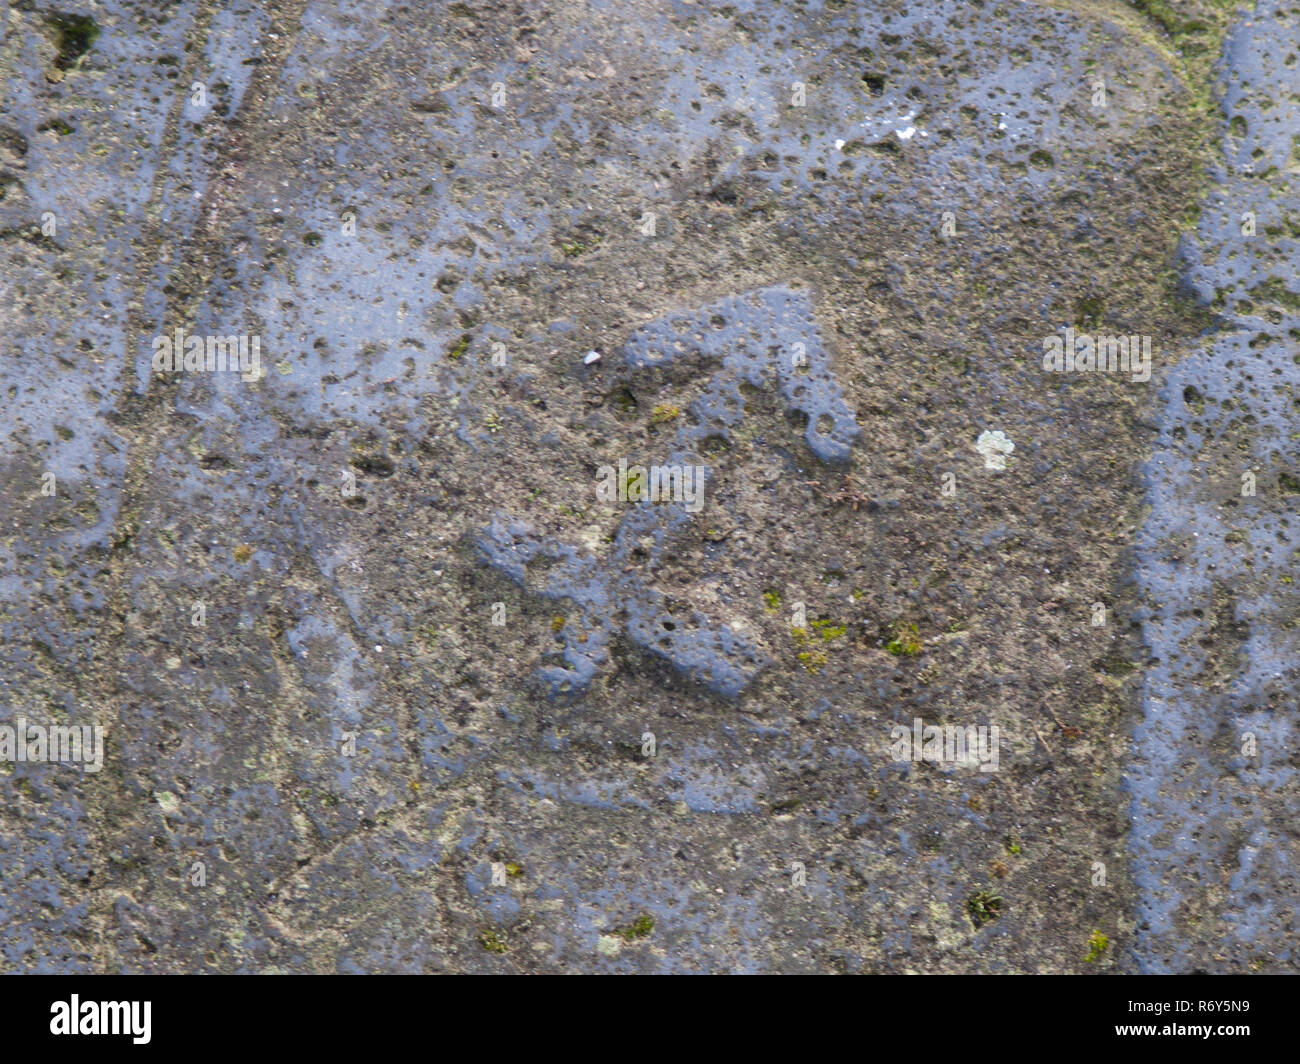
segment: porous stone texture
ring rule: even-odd
[[[1169,373],[1156,404],[1160,432],[1145,474],[1150,512],[1137,542],[1144,636],[1150,651],[1143,683],[1143,714],[1128,782],[1133,801],[1141,970],[1151,972],[1296,970],[1300,965],[1300,895],[1280,888],[1300,866],[1300,783],[1295,693],[1300,665],[1300,595],[1293,582],[1300,550],[1297,384],[1300,295],[1295,265],[1300,259],[1300,189],[1293,161],[1300,111],[1294,11],[1267,0],[1231,29],[1218,70],[1226,122],[1222,152],[1209,168],[1214,183],[1195,231],[1184,240],[1185,282],[1215,317],[1212,334]]]
[[[1288,456],[1292,109],[1267,106],[1295,63],[1263,39],[1295,39],[1295,14],[1210,3],[700,0],[132,2],[10,3],[0,46],[0,719],[104,727],[104,767],[0,761],[0,970],[15,972],[1001,972],[1293,970],[1294,779]],[[1043,342],[1065,330],[1152,338],[1153,377],[1044,371]],[[893,758],[890,736],[915,723],[999,728],[998,766]],[[619,465],[704,468],[703,506],[602,500],[599,471]],[[154,366],[157,340],[182,335],[258,341],[251,373]],[[1015,442],[1003,469],[988,469],[976,443],[987,430]],[[1261,223],[1249,247],[1227,225],[1250,208]],[[1183,410],[1200,396],[1214,425],[1202,431]],[[1240,497],[1242,463],[1258,469],[1260,492]],[[1210,67],[1224,53],[1227,115]]]

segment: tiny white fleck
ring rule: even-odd
[[[840,139],[835,140],[835,146],[836,150],[841,150],[847,141]]]
[[[905,130],[895,131],[900,140],[908,140],[915,134],[916,130],[914,126],[910,126]]]
[[[601,356],[599,352],[593,350],[588,352],[584,358],[584,364],[589,365],[601,360]]]

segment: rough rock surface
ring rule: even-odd
[[[1296,14],[1278,4],[928,1],[572,0],[406,4],[383,0],[29,2],[9,5],[0,50],[0,694],[0,721],[101,725],[104,768],[0,760],[0,970],[22,972],[732,971],[983,972],[1295,970],[1294,539],[1294,100]],[[1152,338],[1153,378],[1043,371],[1043,341],[1065,330]],[[704,506],[600,500],[599,470],[620,464],[705,467]],[[891,728],[998,726],[999,766],[892,759]],[[153,368],[156,338],[257,338],[260,373]],[[988,468],[975,442],[988,430],[1015,444],[1003,469]]]

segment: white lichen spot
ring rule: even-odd
[[[1005,470],[1007,466],[1007,457],[1015,448],[1014,444],[1001,430],[993,431],[986,430],[981,433],[976,442],[975,447],[984,458],[986,470]]]

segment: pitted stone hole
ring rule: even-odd
[[[722,330],[727,324],[726,318],[719,314],[711,315],[710,322],[711,326],[716,330]]]
[[[10,126],[0,124],[0,147],[18,158],[25,156],[28,150],[28,142],[21,132]],[[52,124],[46,123],[41,129],[49,128]]]
[[[628,387],[623,387],[612,393],[611,400],[618,416],[630,418],[636,416],[639,403],[634,393]]]
[[[791,410],[786,415],[787,423],[797,432],[802,433],[806,431],[810,420],[808,414],[801,410]]]
[[[383,478],[391,477],[396,472],[396,466],[391,458],[383,454],[362,454],[353,456],[350,460],[351,465],[367,474]]]
[[[85,15],[71,13],[53,12],[46,16],[47,23],[54,32],[57,51],[54,64],[57,69],[66,70],[72,67],[91,47],[100,34],[100,28],[93,18]]]
[[[826,436],[830,435],[834,427],[834,419],[828,414],[820,414],[816,423],[815,430],[819,436]]]

